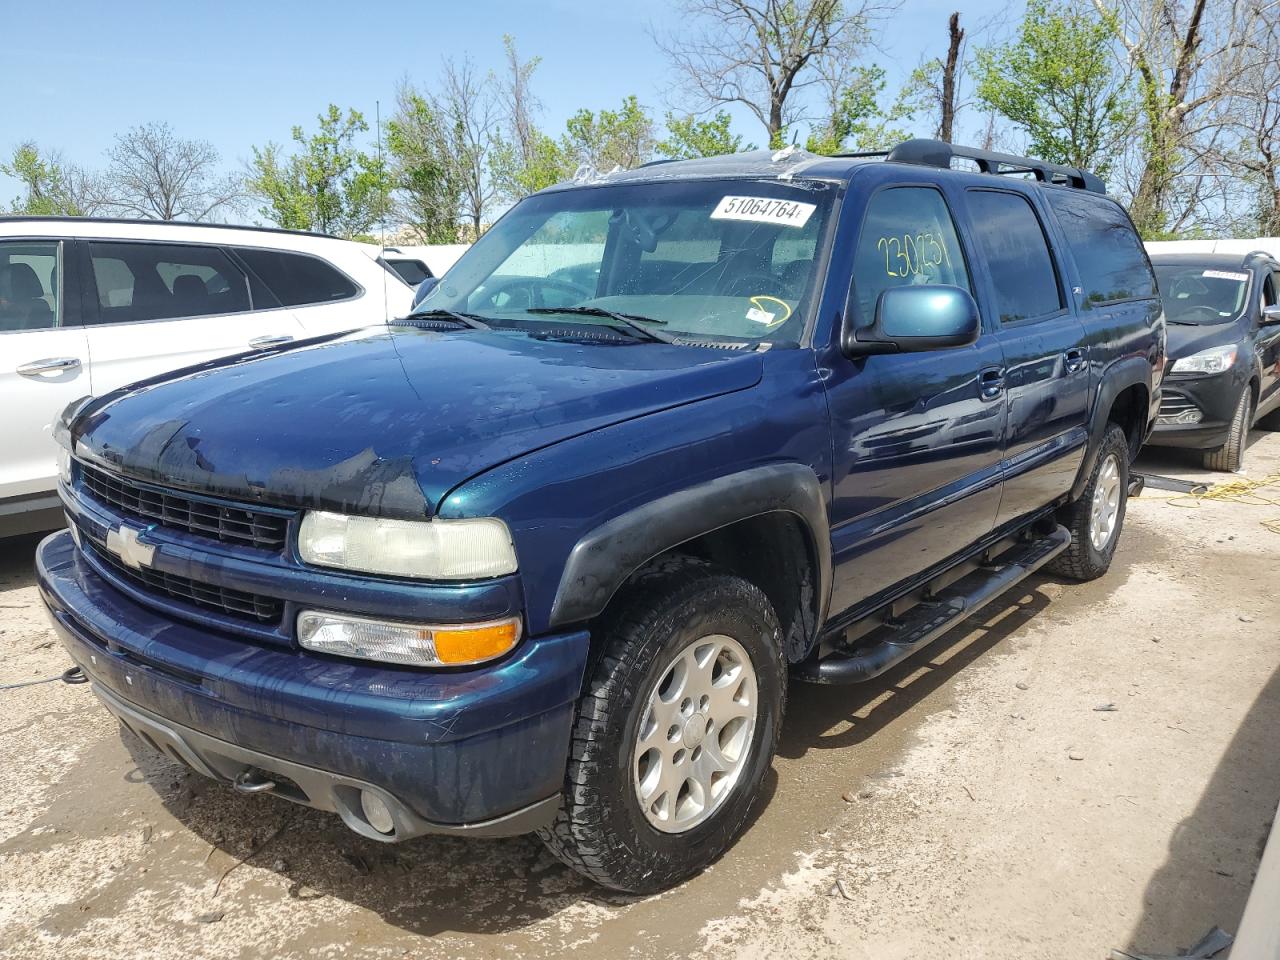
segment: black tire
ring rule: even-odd
[[[1066,506],[1059,512],[1058,519],[1071,533],[1072,539],[1069,548],[1048,564],[1046,570],[1077,581],[1093,580],[1105,574],[1109,568],[1121,534],[1126,511],[1130,470],[1129,458],[1130,448],[1126,435],[1119,425],[1113,423],[1108,425],[1098,452],[1091,476],[1080,498]],[[1101,549],[1094,545],[1092,534],[1094,496],[1104,464],[1113,456],[1119,472],[1120,486],[1118,514],[1109,538]]]
[[[774,755],[785,705],[786,669],[779,624],[766,595],[751,583],[698,559],[674,556],[658,562],[636,576],[601,624],[600,653],[589,673],[574,727],[562,805],[555,821],[538,833],[550,851],[574,870],[607,887],[633,894],[662,891],[694,875],[716,859],[743,829]],[[675,656],[694,641],[713,634],[732,636],[745,649],[755,673],[759,709],[747,756],[736,783],[705,821],[682,833],[664,833],[649,823],[637,797],[632,773],[637,732],[650,694]]]
[[[1246,384],[1233,415],[1227,440],[1222,447],[1203,452],[1203,463],[1206,469],[1228,472],[1237,472],[1242,464],[1246,441],[1251,426],[1253,407],[1252,389]]]

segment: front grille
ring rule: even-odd
[[[80,463],[81,487],[95,499],[124,513],[165,527],[215,539],[230,544],[251,546],[274,551],[282,550],[286,541],[287,518],[276,514],[194,498],[181,492],[154,486],[122,477],[85,463]]]
[[[283,600],[226,588],[151,569],[135,569],[126,565],[98,541],[89,539],[94,556],[127,581],[149,592],[162,594],[171,598],[263,624],[279,624],[283,614]]]

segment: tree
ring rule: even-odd
[[[1130,213],[1139,229],[1148,239],[1175,234],[1201,210],[1204,187],[1213,185],[1217,177],[1204,163],[1230,122],[1234,96],[1254,65],[1280,57],[1275,45],[1259,47],[1259,39],[1270,35],[1262,28],[1266,20],[1257,4],[1220,0],[1210,5],[1204,0],[1093,0],[1093,4],[1124,48],[1137,77],[1138,99],[1143,128]]]
[[[459,63],[447,59],[444,63],[440,94],[436,107],[444,131],[445,157],[450,169],[449,178],[459,192],[461,218],[471,223],[471,239],[477,239],[483,231],[486,217],[497,192],[489,175],[490,150],[497,131],[499,113],[492,79],[478,75],[469,59]]]
[[[1113,27],[1105,17],[1093,16],[1079,8],[1051,6],[1048,0],[1031,0],[1015,40],[1002,46],[980,50],[977,55],[977,95],[980,101],[1026,134],[1030,152],[1043,159],[1089,169],[1105,177],[1132,124],[1133,110],[1129,86],[1112,52]]]
[[[497,195],[507,200],[517,200],[564,179],[568,160],[563,156],[558,143],[536,126],[536,116],[542,105],[531,89],[531,79],[540,61],[540,57],[521,62],[513,36],[505,35],[503,39],[507,66],[506,78],[499,83],[497,97],[502,116],[500,122],[505,129],[493,135],[488,160],[489,175]]]
[[[755,148],[750,145],[744,146],[742,137],[731,132],[731,118],[727,111],[718,111],[707,120],[700,120],[693,114],[678,116],[668,111],[664,118],[668,137],[656,144],[656,151],[663,156],[673,159],[687,159],[732,154]]]
[[[940,118],[937,137],[944,142],[952,142],[955,118],[957,111],[957,78],[960,62],[960,53],[966,32],[959,26],[959,12],[953,12],[949,18],[948,29],[949,40],[947,57],[942,65],[939,104]]]
[[[138,126],[117,137],[108,154],[110,162],[106,175],[113,195],[113,205],[131,215],[149,219],[202,221],[220,209],[236,202],[243,193],[239,177],[218,174],[219,153],[208,141],[181,139],[167,123],[154,122]]]
[[[920,111],[926,111],[928,115],[937,118],[931,135],[945,142],[953,142],[957,117],[966,104],[960,100],[960,92],[966,67],[965,48],[966,32],[959,24],[960,14],[951,13],[948,23],[948,46],[945,58],[936,57],[921,63],[910,75],[899,101],[905,114],[911,116]]]
[[[803,92],[822,79],[818,67],[825,63],[828,75],[842,68],[855,68],[871,20],[887,9],[875,0],[856,0],[853,6],[834,0],[681,0],[680,32],[655,39],[684,83],[696,109],[703,111],[735,103],[743,105],[764,124],[771,147],[783,145],[786,128],[804,118]]]
[[[58,152],[42,153],[35,142],[27,141],[16,147],[9,163],[0,163],[0,173],[22,183],[23,195],[13,201],[10,212],[32,216],[92,216],[102,213],[107,207],[107,194],[101,178],[66,163]]]
[[[847,150],[873,150],[886,148],[906,138],[906,132],[890,124],[901,118],[896,107],[886,112],[878,105],[885,86],[885,71],[877,65],[849,69],[842,69],[827,80],[828,86],[826,119],[823,125],[813,131],[806,142],[806,149],[814,153],[828,155]]]
[[[656,144],[652,119],[634,95],[628,95],[618,110],[602,110],[597,113],[587,109],[581,109],[568,120],[566,133],[562,139],[562,153],[576,166],[586,164],[602,174],[616,168],[629,169],[653,159]]]
[[[383,213],[386,178],[381,161],[356,147],[356,137],[369,129],[361,113],[352,108],[344,117],[340,108],[331,104],[318,118],[318,131],[308,136],[300,125],[291,130],[296,152],[286,157],[282,147],[274,143],[252,148],[253,155],[245,185],[249,192],[264,202],[261,214],[288,229],[315,230],[350,238],[368,233]]]
[[[391,159],[389,175],[395,198],[394,211],[398,219],[412,228],[424,243],[452,243],[458,241],[460,214],[460,189],[454,177],[454,168],[448,153],[447,132],[435,107],[427,97],[405,80],[398,88],[396,113],[387,123],[387,149]]]

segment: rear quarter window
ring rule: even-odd
[[[283,306],[289,307],[324,303],[348,299],[357,295],[360,289],[355,283],[329,263],[317,257],[281,251],[252,248],[236,248],[236,253],[269,289]]]
[[[1086,309],[1117,301],[1154,297],[1156,293],[1155,279],[1140,240],[1128,216],[1118,204],[1104,197],[1080,191],[1046,190],[1047,200],[1060,225],[1080,275],[1083,302]]]

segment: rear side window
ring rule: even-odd
[[[1046,191],[1047,199],[1059,222],[1080,274],[1085,308],[1122,300],[1156,296],[1155,280],[1140,240],[1128,217],[1117,204],[1102,197],[1078,191]]]
[[[358,293],[359,289],[352,281],[330,264],[317,257],[280,251],[250,248],[237,248],[236,252],[272,292],[283,306],[300,306],[349,299]]]
[[[60,322],[59,269],[60,242],[56,241],[0,241],[0,332],[46,329],[57,326]]]
[[[250,305],[247,278],[219,248],[190,245],[108,242],[89,242],[88,246],[98,304],[98,323],[122,323],[216,315],[249,311]]]
[[[409,259],[405,260],[393,259],[384,261],[403,281],[412,286],[417,286],[424,280],[432,276],[430,272],[421,261]]]
[[[995,294],[1001,323],[1012,323],[1053,314],[1064,307],[1057,276],[1042,226],[1030,202],[1021,194],[976,190],[968,194],[979,245],[983,251]]]
[[[941,194],[931,187],[892,187],[876,193],[868,203],[855,255],[852,293],[856,317],[856,329],[868,329],[874,322],[876,306],[882,293],[891,287],[925,284],[952,285],[973,292],[952,217]]]

